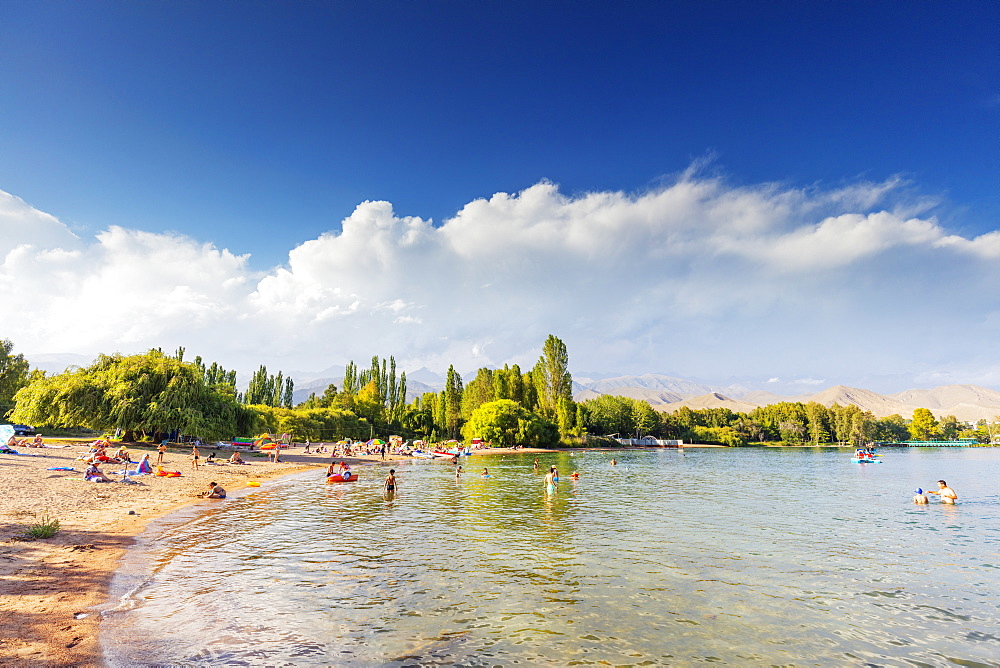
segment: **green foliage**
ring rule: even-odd
[[[0,340],[0,419],[14,408],[14,397],[18,390],[28,384],[29,376],[29,364],[22,354],[13,354],[13,343],[9,340]]]
[[[696,426],[692,428],[692,441],[697,443],[718,444],[734,447],[738,447],[746,445],[746,441],[738,431],[731,427],[706,427]]]
[[[572,379],[568,369],[568,352],[565,344],[558,338],[550,334],[544,343],[542,353],[532,372],[541,414],[550,419],[559,419],[561,433],[565,433],[566,422],[563,415],[559,415],[560,403],[565,401],[572,405]]]
[[[445,389],[443,393],[443,415],[444,419],[441,425],[444,429],[444,433],[450,438],[457,439],[461,431],[462,422],[461,405],[463,390],[461,375],[450,364],[447,375]]]
[[[59,520],[51,517],[46,514],[42,514],[33,524],[27,526],[18,538],[25,541],[41,540],[51,538],[57,534],[60,529],[60,524]]]
[[[243,433],[252,434],[265,432],[292,435],[294,440],[335,441],[343,438],[360,439],[367,439],[372,431],[371,423],[349,411],[335,408],[289,408],[258,405],[247,407],[256,415],[253,428]]]
[[[925,408],[917,408],[914,412],[912,421],[909,426],[909,431],[913,440],[933,440],[937,435],[938,422],[934,417],[930,410]]]
[[[494,446],[501,447],[510,447],[517,445],[532,447],[552,447],[558,444],[559,435],[555,424],[527,410],[512,400],[499,400],[483,404],[473,412],[463,429],[463,437],[468,441],[477,437]]]
[[[121,429],[127,432],[153,433],[177,430],[208,439],[229,438],[251,425],[252,414],[239,404],[231,393],[207,385],[202,371],[194,363],[187,363],[154,349],[142,355],[100,355],[90,367],[74,369],[49,377],[37,378],[15,395],[17,406],[11,417],[16,421],[58,427],[85,427],[101,431]]]
[[[461,406],[462,419],[468,419],[474,410],[483,404],[497,399],[493,371],[487,368],[480,368],[475,379],[464,386]]]

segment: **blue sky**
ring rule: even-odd
[[[563,335],[586,369],[671,372],[713,377],[788,376],[861,383],[875,366],[909,380],[940,378],[1000,385],[1000,371],[980,372],[996,355],[995,339],[920,335],[907,353],[888,356],[880,343],[858,363],[816,362],[807,344],[829,346],[822,333],[872,331],[885,339],[921,305],[910,290],[926,289],[931,314],[991,330],[998,315],[992,237],[1000,215],[997,39],[1000,5],[986,1],[949,3],[698,3],[494,2],[236,3],[13,2],[0,6],[0,189],[13,198],[6,223],[20,243],[107,258],[115,247],[152,261],[120,238],[137,243],[159,258],[158,242],[179,257],[207,253],[233,273],[212,274],[223,284],[249,285],[245,294],[209,294],[168,271],[150,291],[172,281],[174,297],[243,318],[265,288],[295,278],[285,290],[312,295],[297,312],[348,314],[330,331],[368,332],[335,348],[316,344],[330,333],[311,320],[315,337],[265,345],[278,363],[316,369],[378,352],[420,363],[496,364],[533,355],[548,332]],[[351,265],[345,250],[310,256],[325,238],[347,245],[342,225],[364,201],[387,201],[352,251],[400,261],[401,235],[378,247],[378,233],[412,216],[443,233],[433,247],[487,262],[498,246],[510,248],[507,269],[528,258],[562,268],[568,284],[532,265],[492,277],[509,287],[525,278],[494,305],[546,303],[541,290],[591,293],[573,302],[580,317],[540,307],[519,341],[478,308],[481,266],[458,271],[468,288],[437,305],[404,288],[415,276],[449,269],[414,262],[395,284],[316,272],[334,259]],[[883,211],[897,216],[846,253],[835,278],[814,267],[786,280],[817,291],[776,299],[788,286],[761,265],[735,269],[717,235],[778,246],[843,215],[874,216]],[[677,231],[644,237],[629,222],[653,197],[687,182],[709,188],[716,203],[750,193],[777,236],[735,234],[705,208],[684,209],[723,226],[701,233],[678,256]],[[549,218],[532,218],[518,192],[538,195],[535,209],[583,216],[592,195],[622,196],[634,204],[611,239],[646,239],[646,246],[618,249],[621,256],[596,286],[573,269],[598,258],[539,235]],[[181,331],[115,324],[116,336],[75,341],[10,330],[19,349],[35,353],[96,352],[148,345],[200,344],[231,366],[253,363],[254,347],[238,354],[207,334],[218,325],[200,313],[206,333],[189,342]],[[138,264],[91,281],[82,302],[157,304],[160,292],[117,294]],[[772,301],[729,301],[691,259],[718,261],[729,281],[771,295]],[[671,271],[631,274],[629,256],[651,263],[649,243],[670,245]],[[391,333],[372,351],[371,329],[399,329],[379,309],[419,324],[426,342]],[[35,284],[27,309],[38,318],[51,317],[60,288]],[[485,323],[479,330],[426,332],[466,313]],[[801,326],[775,327],[807,302],[820,312]],[[611,312],[620,323],[602,339],[585,321]],[[521,207],[472,207],[508,192]],[[565,239],[594,230],[593,221],[565,226]],[[331,303],[333,293],[349,284],[356,300]],[[953,293],[969,285],[982,285],[976,302]],[[960,248],[976,259],[939,255],[940,248]],[[934,226],[934,232],[899,225],[912,218]],[[464,255],[455,250],[458,238],[477,240]],[[674,220],[667,210],[651,204],[648,215]],[[667,336],[686,324],[700,335]],[[272,298],[287,306],[293,294],[280,291]],[[646,303],[624,311],[628,294]],[[914,258],[921,243],[939,253]],[[734,330],[754,332],[750,342],[735,339]],[[967,359],[947,351],[964,345]],[[493,233],[463,234],[480,225]],[[685,302],[685,293],[713,306]]]

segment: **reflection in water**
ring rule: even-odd
[[[122,604],[104,621],[102,636],[111,665],[186,664],[268,665],[545,664],[726,662],[740,664],[808,663],[838,665],[964,662],[995,666],[1000,650],[997,592],[1000,584],[1000,499],[989,485],[1000,469],[1000,453],[988,448],[886,452],[882,467],[858,467],[842,452],[820,449],[623,452],[613,467],[606,453],[558,453],[489,459],[490,479],[475,473],[456,479],[454,467],[431,460],[395,464],[400,490],[390,497],[381,490],[387,466],[364,471],[356,484],[326,485],[318,471],[272,485],[252,495],[166,520],[115,581]],[[911,506],[912,488],[943,476],[954,483],[963,501],[956,506]],[[555,491],[544,489],[544,472],[554,463],[563,474]]]

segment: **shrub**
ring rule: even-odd
[[[56,535],[60,528],[59,520],[44,514],[33,524],[27,526],[21,535],[21,540],[38,540],[51,538]]]

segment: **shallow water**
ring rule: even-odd
[[[169,517],[145,534],[114,582],[115,607],[102,621],[102,639],[110,665],[591,665],[684,665],[707,662],[746,665],[1000,665],[1000,450],[984,448],[885,450],[882,464],[854,465],[843,449],[727,449],[616,452],[619,466],[611,467],[608,453],[556,453],[538,456],[543,468],[557,463],[563,476],[556,494],[547,495],[530,455],[467,458],[461,481],[446,462],[418,461],[396,464],[399,490],[392,500],[380,494],[385,468],[363,470],[359,482],[327,486],[318,471],[267,484],[257,492]],[[959,506],[910,504],[915,487],[932,487],[938,477],[947,478],[961,496]],[[492,478],[477,475],[485,463]]]

